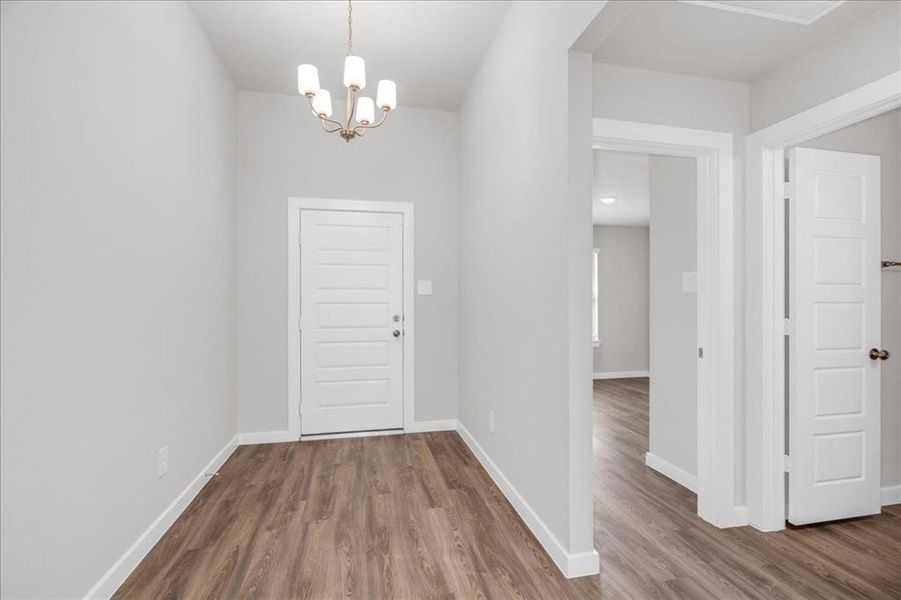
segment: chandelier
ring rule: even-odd
[[[352,0],[348,0],[348,28],[347,53],[345,58],[343,84],[347,88],[346,115],[344,122],[332,118],[332,106],[330,93],[320,87],[317,67],[305,63],[298,66],[298,91],[307,98],[313,115],[319,119],[325,133],[337,133],[347,142],[365,134],[366,130],[380,127],[386,120],[389,112],[396,107],[396,85],[392,80],[378,80],[376,99],[375,105],[370,97],[358,96],[360,91],[366,87],[365,63],[363,58],[353,54],[352,41]],[[382,112],[380,120],[376,123],[374,106],[378,106]]]

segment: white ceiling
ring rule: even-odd
[[[377,79],[392,79],[397,83],[398,105],[454,110],[458,108],[509,5],[508,1],[436,1],[384,1],[356,2],[353,6],[353,51],[366,59],[367,89],[374,96]],[[339,1],[228,1],[194,0],[189,4],[239,89],[285,94],[297,94],[296,68],[299,63],[312,63],[319,69],[321,85],[331,92],[334,102],[340,102],[344,95],[341,83],[347,31],[347,3]]]
[[[649,188],[649,155],[645,154],[594,150],[594,161],[593,225],[643,226],[649,225],[650,213]],[[605,196],[615,196],[618,200],[612,204],[602,204],[598,199]]]
[[[694,3],[665,0],[634,2],[614,0],[603,9],[597,19],[609,19],[613,25],[606,29],[593,23],[594,30],[603,32],[603,39],[595,39],[594,59],[598,61],[617,65],[720,79],[748,82],[809,47],[833,36],[856,21],[883,7],[890,5],[892,1],[855,0],[841,4],[808,25],[800,24],[749,13],[718,9],[713,3]],[[789,5],[793,2],[743,3],[734,5]],[[798,16],[803,14],[796,11],[788,14]]]

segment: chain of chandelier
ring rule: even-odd
[[[329,134],[337,133],[347,142],[364,135],[367,130],[379,127],[386,121],[389,112],[396,108],[396,86],[394,81],[384,79],[378,81],[376,99],[374,104],[372,98],[358,95],[366,86],[365,63],[363,58],[353,54],[353,25],[352,2],[348,0],[348,20],[347,51],[344,66],[343,84],[347,88],[346,105],[346,114],[344,120],[333,119],[331,95],[327,90],[320,88],[318,70],[313,64],[302,64],[298,66],[298,91],[307,98],[312,114],[319,119],[324,131]],[[376,123],[375,112],[376,105],[382,112],[381,118]]]

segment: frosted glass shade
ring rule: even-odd
[[[396,87],[395,82],[388,80],[380,80],[378,83],[376,104],[381,109],[393,110],[396,106]]]
[[[373,100],[368,97],[359,97],[357,101],[356,114],[356,120],[362,124],[372,124],[374,121],[374,107]]]
[[[315,94],[320,88],[318,73],[317,69],[314,65],[306,64],[302,64],[298,66],[298,90],[301,95]]]
[[[330,117],[332,114],[332,106],[330,94],[326,89],[318,89],[312,101],[312,106],[314,110],[319,116]]]
[[[366,81],[365,76],[365,62],[363,58],[355,55],[348,55],[345,59],[345,63],[343,83],[347,87],[355,86],[360,89],[365,88]]]

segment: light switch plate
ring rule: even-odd
[[[417,295],[427,296],[432,295],[433,288],[432,284],[432,280],[417,280]]]
[[[697,271],[693,271],[689,272],[682,272],[682,291],[685,293],[697,293],[698,282],[697,281]]]

